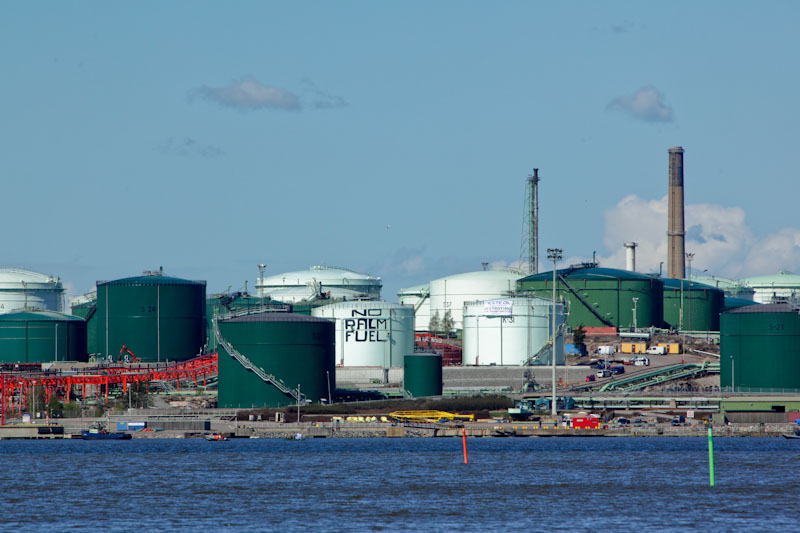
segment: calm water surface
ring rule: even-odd
[[[706,438],[556,438],[500,439],[468,439],[470,464],[464,466],[461,439],[324,439],[293,441],[267,439],[208,442],[201,440],[138,440],[118,442],[50,441],[0,441],[3,486],[0,522],[4,531],[128,530],[299,531],[555,531],[797,531],[800,492],[800,442],[776,438],[715,438],[716,487],[709,488]]]

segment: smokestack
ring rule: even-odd
[[[636,272],[635,251],[638,244],[635,242],[628,242],[624,244],[626,251],[626,270]]]
[[[668,226],[668,278],[685,279],[685,236],[684,213],[684,186],[683,157],[684,151],[682,147],[671,147],[669,153]]]
[[[538,207],[538,185],[539,181],[538,168],[533,168],[533,175],[528,177],[529,195],[531,201],[530,206],[528,235],[529,233],[528,254],[529,270],[530,274],[538,274],[538,228],[539,224]]]

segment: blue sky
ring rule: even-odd
[[[396,290],[444,275],[479,269],[481,261],[502,265],[519,262],[525,178],[534,166],[540,168],[540,247],[563,247],[567,262],[599,256],[604,266],[624,266],[622,242],[640,241],[638,264],[642,270],[656,270],[666,254],[667,149],[676,144],[685,148],[688,251],[696,251],[695,268],[731,277],[800,269],[800,226],[796,214],[796,145],[800,128],[797,25],[800,3],[719,2],[501,2],[270,2],[4,3],[0,8],[0,171],[4,192],[1,266],[26,268],[60,276],[75,294],[92,290],[95,281],[124,277],[161,266],[171,275],[208,281],[209,292],[252,285],[261,261],[272,274],[319,264],[345,266],[383,278],[385,299],[394,301]]]

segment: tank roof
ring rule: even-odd
[[[732,289],[741,288],[741,283],[731,279],[710,275],[692,275],[692,281],[706,284],[722,289]]]
[[[685,279],[663,278],[664,288],[677,289],[683,288],[683,290],[698,290],[723,292],[722,289],[704,283],[700,283],[696,281],[692,281]],[[680,285],[682,281],[684,285]]]
[[[287,279],[291,281],[295,279],[302,280],[316,280],[323,284],[327,282],[340,282],[345,279],[350,280],[358,280],[369,281],[375,283],[380,283],[380,278],[375,278],[367,274],[343,268],[315,265],[306,270],[288,272],[260,278],[257,282],[259,286],[266,285],[283,284]]]
[[[635,280],[646,280],[661,279],[656,276],[643,274],[626,270],[597,267],[585,267],[560,269],[556,272],[567,279],[584,279],[603,280],[612,279]],[[553,272],[549,271],[528,276],[518,281],[522,282],[543,281],[552,280]]]
[[[800,286],[800,276],[791,272],[785,271],[781,271],[774,275],[764,275],[751,277],[740,280],[742,283],[748,286]]]
[[[143,286],[166,285],[172,286],[181,285],[203,286],[207,285],[205,281],[196,281],[166,276],[154,276],[142,275],[110,281],[98,281],[96,286]]]
[[[725,296],[723,307],[727,310],[743,307],[757,305],[762,305],[762,304],[743,298]]]
[[[274,312],[266,312],[264,313],[256,313],[230,318],[220,318],[219,323],[263,323],[286,322],[309,323],[333,323],[328,319],[311,316],[292,313]]]
[[[513,269],[499,268],[476,271],[450,275],[432,281],[449,280],[472,280],[479,279],[516,280],[525,275],[519,271]]]
[[[0,315],[0,321],[5,322],[10,321],[31,322],[35,321],[48,322],[53,322],[57,321],[64,322],[83,322],[83,318],[51,311],[24,311],[22,312],[17,312]]]
[[[56,283],[60,284],[60,280],[56,277],[23,269],[11,268],[2,268],[0,271],[0,284],[20,284],[20,282],[31,283]]]
[[[427,292],[429,291],[429,283],[424,283],[426,284],[422,284],[400,289],[398,291],[397,295],[414,295]]]
[[[749,313],[793,313],[798,314],[799,310],[798,306],[783,302],[782,303],[760,304],[749,305],[735,308],[725,311],[724,314]]]

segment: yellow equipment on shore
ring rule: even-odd
[[[418,410],[416,411],[394,411],[388,415],[398,421],[413,422],[453,422],[474,421],[474,414],[467,415],[433,410]]]

